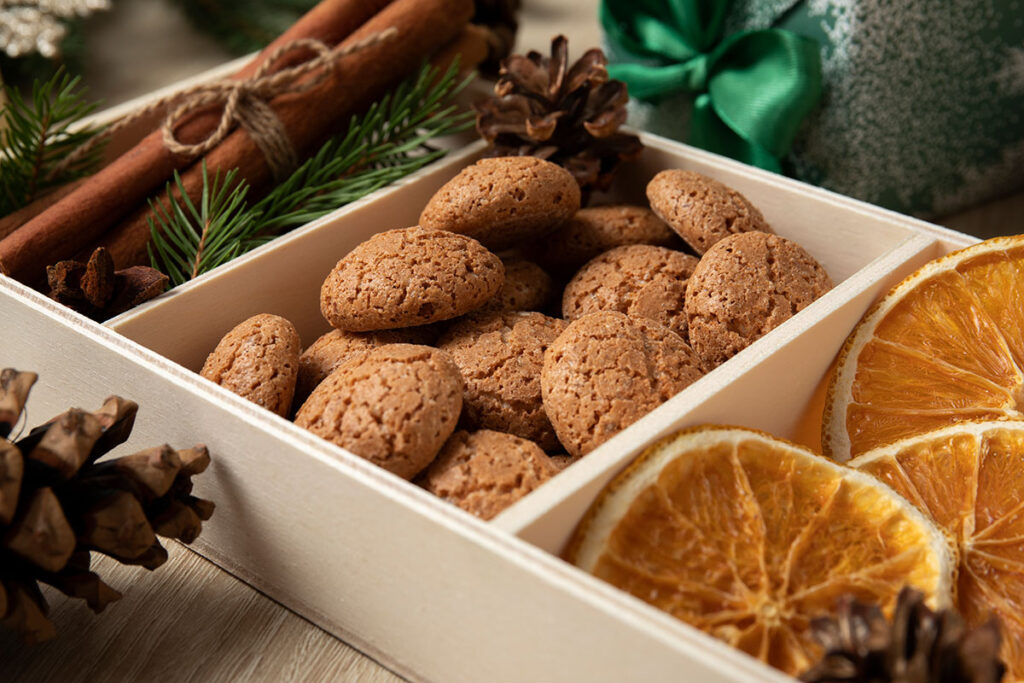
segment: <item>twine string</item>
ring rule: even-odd
[[[280,46],[269,55],[252,77],[245,79],[226,79],[194,86],[158,99],[122,118],[70,152],[47,176],[52,179],[89,153],[100,143],[139,120],[167,107],[178,104],[165,118],[161,127],[163,143],[170,152],[191,158],[204,155],[218,145],[239,125],[246,131],[264,155],[275,178],[283,178],[298,165],[298,156],[279,118],[269,104],[272,99],[283,94],[298,94],[316,87],[329,78],[342,58],[391,39],[399,32],[393,27],[372,34],[347,46],[339,46],[333,49],[321,41],[313,39],[299,39]],[[195,111],[216,105],[222,106],[221,117],[216,128],[205,138],[190,144],[181,142],[174,133],[178,125]],[[273,67],[284,55],[299,50],[311,52],[315,56],[294,66],[271,73]],[[301,80],[309,74],[315,74],[312,78]]]

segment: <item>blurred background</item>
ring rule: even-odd
[[[1020,104],[1024,102],[1024,7],[1020,0],[914,0],[907,0],[905,13],[919,23],[901,22],[900,11],[881,10],[881,0],[734,0],[726,30],[790,26],[800,11],[825,28],[825,97],[794,146],[796,153],[782,159],[786,174],[982,237],[1024,232],[1024,128]],[[59,64],[82,76],[90,97],[109,107],[213,67],[267,43],[313,4],[314,0],[34,0],[40,15],[75,7],[80,15],[58,19],[67,34],[58,41],[60,56],[38,54],[47,41],[46,27],[22,26],[23,32],[39,31],[35,46],[18,59],[0,55],[0,74],[8,83],[25,84]],[[607,46],[596,0],[482,0],[477,6],[518,8],[517,53],[532,49],[546,53],[553,35],[568,35],[572,58],[595,46]],[[630,123],[687,142],[687,103],[633,104]],[[872,48],[841,37],[859,23],[874,32],[887,31],[886,42],[922,53],[880,55],[866,70],[862,61],[843,65],[847,73],[834,73],[840,51]],[[951,78],[937,78],[933,84],[923,82],[930,72],[901,69],[893,77],[886,66],[921,64],[926,57],[956,62],[942,51],[948,48],[965,61],[953,64]],[[928,96],[947,101],[950,92],[963,92],[962,102],[937,118]],[[998,102],[1009,114],[987,101],[970,101],[1001,87],[1012,95]],[[885,92],[891,87],[890,100],[848,95],[863,90]],[[0,19],[0,46],[12,40],[9,27]],[[992,51],[994,27],[1000,29],[1000,53]],[[986,68],[997,81],[991,87],[980,75]],[[992,145],[976,159],[970,158],[981,143]],[[893,152],[903,139],[906,127],[907,153]],[[979,26],[973,26],[971,6],[978,6]],[[0,15],[11,10],[16,2],[0,5]],[[919,98],[914,88],[933,88]]]

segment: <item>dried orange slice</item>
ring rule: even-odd
[[[1002,654],[1013,680],[1024,680],[1024,495],[1024,421],[996,421],[958,424],[916,436],[873,450],[851,461],[849,465],[879,478],[932,517],[948,534],[956,548],[958,569],[953,602],[971,627],[979,625],[993,613],[999,616],[1003,627]]]
[[[825,454],[841,461],[901,438],[961,421],[1001,417],[1023,418],[1024,362],[1024,235],[992,239],[931,262],[896,286],[866,314],[845,343],[829,388],[822,428],[822,444]]]
[[[924,591],[932,607],[949,605],[953,564],[945,536],[926,516],[875,478],[837,464],[796,445],[755,431],[728,427],[703,427],[681,432],[650,447],[603,490],[575,532],[567,552],[568,559],[586,571],[788,673],[798,674],[819,659],[821,650],[808,631],[811,618],[832,612],[839,596],[848,593],[881,605],[890,615],[900,589],[908,583]]]

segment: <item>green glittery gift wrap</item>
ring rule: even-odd
[[[726,11],[720,39],[745,31],[780,29],[814,40],[821,45],[822,94],[819,105],[806,117],[789,149],[779,160],[785,174],[901,212],[925,216],[946,214],[1024,188],[1024,0],[720,0]],[[682,141],[691,141],[694,94],[679,92],[644,102],[631,100],[630,124]],[[615,40],[615,31],[605,33],[610,63],[664,65],[671,62],[633,53]],[[678,9],[687,0],[634,0],[640,13],[660,4]],[[702,10],[715,5],[717,0],[694,0]]]

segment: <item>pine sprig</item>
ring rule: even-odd
[[[240,253],[241,237],[251,235],[254,214],[245,204],[248,185],[236,181],[237,170],[233,169],[221,177],[218,173],[210,180],[205,161],[202,166],[203,189],[198,206],[189,198],[179,174],[175,170],[176,197],[167,191],[172,198],[167,206],[160,202],[149,202],[159,227],[151,225],[151,229],[162,236],[160,240],[153,239],[148,246],[151,261],[161,263],[161,269],[175,284],[179,284],[235,258]]]
[[[45,82],[35,81],[28,101],[15,88],[3,86],[7,104],[0,113],[3,119],[0,132],[0,216],[8,214],[30,203],[48,190],[91,173],[99,166],[102,150],[100,145],[56,174],[54,169],[65,156],[99,132],[99,127],[75,127],[79,122],[95,110],[97,104],[86,101],[84,89],[79,87],[79,79],[60,70]]]
[[[235,182],[235,172],[210,180],[204,168],[202,200],[197,211],[184,193],[176,176],[178,199],[171,209],[153,204],[158,221],[150,221],[151,233],[150,257],[153,266],[169,276],[174,287],[222,264],[280,234],[318,218],[398,180],[444,156],[445,150],[431,147],[430,140],[463,131],[471,125],[473,112],[461,112],[449,102],[470,80],[459,81],[457,63],[442,74],[428,64],[414,77],[405,81],[374,104],[364,114],[353,117],[347,131],[328,140],[320,149],[266,196],[252,205],[245,202],[248,186],[244,181]],[[173,196],[174,186],[168,183],[168,194]]]

